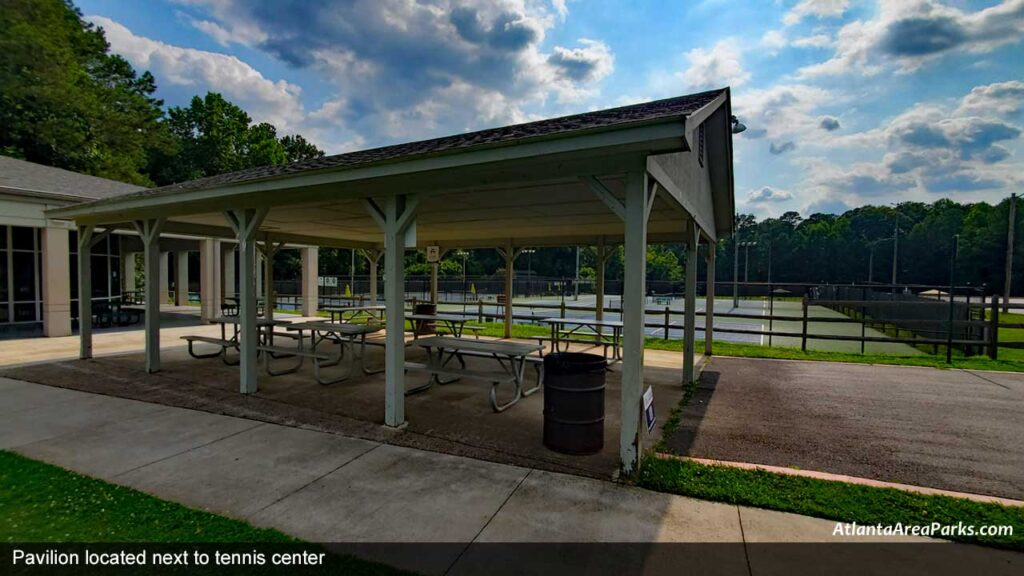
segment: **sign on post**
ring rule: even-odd
[[[435,263],[439,262],[440,258],[440,247],[435,245],[428,245],[426,248],[426,258],[428,263]]]
[[[647,427],[649,433],[653,432],[656,422],[656,418],[654,404],[653,390],[652,387],[648,387],[643,395],[644,416]]]

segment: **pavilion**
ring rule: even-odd
[[[528,247],[589,245],[598,247],[597,302],[603,302],[603,266],[606,247],[624,244],[623,327],[620,458],[625,474],[637,471],[642,449],[642,409],[646,249],[648,243],[682,243],[687,246],[685,340],[682,364],[683,382],[694,379],[696,277],[699,242],[706,242],[707,284],[713,287],[715,243],[733,233],[734,205],[730,92],[726,89],[547,120],[225,174],[51,210],[48,217],[74,220],[79,232],[79,307],[91,310],[89,256],[93,237],[118,229],[136,229],[143,240],[146,284],[146,370],[159,371],[159,234],[178,233],[201,236],[201,299],[205,314],[217,309],[218,239],[237,240],[240,257],[240,392],[249,394],[257,392],[256,249],[270,251],[284,243],[303,246],[303,309],[316,312],[317,246],[361,248],[371,255],[371,275],[375,275],[377,258],[383,253],[386,315],[385,425],[396,428],[405,425],[404,250],[438,246],[443,249],[492,247],[501,251],[509,271],[519,250]],[[81,358],[91,358],[90,314],[82,313]],[[710,354],[713,290],[707,291],[705,355]],[[506,337],[510,331],[512,306],[505,306]],[[506,293],[510,292],[512,275],[506,273]]]

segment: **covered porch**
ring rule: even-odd
[[[695,330],[696,262],[703,242],[708,281],[713,283],[715,246],[719,238],[731,233],[734,218],[729,90],[721,90],[622,108],[228,174],[51,211],[51,217],[74,219],[79,231],[80,294],[90,294],[88,261],[92,235],[131,225],[143,240],[146,268],[146,334],[144,355],[138,359],[148,373],[197,370],[191,377],[235,382],[241,394],[261,396],[304,392],[317,403],[339,400],[360,386],[378,400],[352,403],[348,409],[381,414],[385,428],[410,428],[417,417],[426,422],[467,385],[483,400],[482,387],[469,380],[447,390],[408,397],[407,353],[405,329],[404,250],[494,247],[500,250],[510,271],[520,249],[541,246],[597,246],[599,255],[620,244],[624,246],[622,360],[618,387],[608,390],[617,396],[618,442],[611,442],[623,473],[636,472],[647,434],[642,421],[642,397],[645,387],[643,319],[647,244],[662,241],[687,245],[685,346],[669,379],[675,388],[696,377]],[[313,389],[266,376],[257,361],[257,253],[277,250],[283,243],[365,249],[374,265],[382,253],[386,315],[382,376]],[[196,234],[211,238],[201,247],[203,283],[212,278],[217,238],[234,238],[239,250],[239,367],[202,375],[203,361],[165,362],[160,350],[159,302],[159,236],[161,232]],[[316,284],[317,269],[315,247],[303,253],[303,279]],[[507,416],[481,409],[479,421],[452,434],[466,434]],[[533,402],[522,402],[511,409],[541,419],[539,394]],[[91,358],[91,330],[82,325],[80,357]],[[315,313],[316,294],[304,293],[304,313]],[[706,354],[711,354],[711,313],[707,314]],[[510,335],[512,306],[505,306],[505,335]],[[603,265],[598,266],[598,298],[603,291]],[[262,281],[272,285],[272,267],[267,267]],[[264,312],[273,316],[272,292]],[[212,304],[204,292],[203,308]]]

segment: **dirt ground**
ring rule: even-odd
[[[714,357],[705,370],[696,393],[682,413],[681,427],[665,441],[673,452],[689,456],[790,467],[858,476],[894,482],[1024,500],[1024,374],[991,373],[960,370]]]
[[[607,373],[605,436],[604,450],[592,456],[570,456],[551,451],[543,445],[543,393],[532,394],[502,413],[493,413],[487,400],[491,384],[467,379],[406,397],[407,427],[398,431],[384,426],[384,375],[363,376],[325,387],[314,382],[309,362],[296,374],[271,377],[260,371],[258,394],[245,396],[238,392],[238,367],[227,366],[218,358],[198,360],[190,357],[183,348],[162,350],[162,370],[151,375],[144,373],[141,353],[22,366],[0,370],[0,376],[32,382],[332,432],[377,441],[547,470],[610,479],[618,468],[621,375],[617,366]],[[671,357],[660,363],[666,367],[646,366],[645,385],[654,387],[658,420],[662,424],[683,396],[678,354],[661,354]],[[369,348],[368,367],[382,365],[383,348]],[[427,381],[425,372],[408,372],[407,389]],[[408,361],[425,361],[422,349],[411,345],[406,352]],[[483,367],[484,359],[468,359],[469,369]],[[644,440],[649,447],[660,438],[658,429]],[[528,368],[528,385],[534,381],[534,371]]]

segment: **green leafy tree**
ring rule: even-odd
[[[284,150],[287,162],[292,162],[322,157],[325,155],[324,152],[300,135],[289,135],[281,138],[280,142]]]
[[[162,123],[162,101],[153,97],[156,87],[155,79],[147,71],[140,76],[122,57],[111,53],[102,30],[83,20],[80,11],[69,2],[58,0],[4,0],[0,5],[0,98],[0,153],[44,164],[128,182],[150,184],[146,169],[148,157],[155,151],[170,152],[173,145]]]

